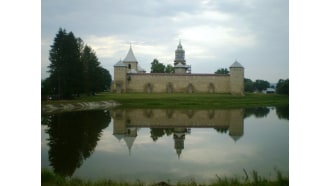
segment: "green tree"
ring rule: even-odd
[[[257,90],[261,92],[262,91],[267,89],[268,87],[269,89],[270,83],[268,81],[262,80],[256,80],[254,84],[254,86]]]
[[[101,79],[100,63],[95,53],[92,49],[92,48],[87,45],[84,46],[83,52],[81,56],[81,60],[83,64],[84,70],[83,72],[84,76],[84,90],[86,94],[94,94],[98,89],[100,82]]]
[[[155,58],[151,64],[151,73],[164,73],[165,71],[165,65],[161,63],[156,59]]]
[[[244,91],[247,92],[253,92],[255,89],[254,84],[252,80],[247,78],[244,78]]]
[[[168,64],[167,65],[165,68],[165,73],[174,73],[174,67],[172,65]]]
[[[100,91],[109,90],[111,86],[112,80],[112,78],[108,70],[104,68],[100,67],[99,66],[100,75],[101,75],[100,79],[100,83],[98,89],[97,87],[97,91]]]
[[[82,91],[83,87],[83,83],[81,80],[83,76],[82,70],[83,68],[82,64],[80,60],[80,53],[79,48],[78,41],[72,32],[67,33],[64,29],[60,28],[55,38],[49,54],[49,59],[51,63],[48,67],[50,75],[50,83],[52,87],[55,87],[54,92],[61,98],[72,98],[73,94],[78,94]]]
[[[85,44],[81,38],[75,38],[72,32],[68,33],[63,29],[60,28],[51,47],[49,59],[51,63],[48,67],[51,76],[42,82],[42,95],[52,94],[58,95],[58,98],[70,99],[75,95],[79,96],[80,93],[85,93],[89,95],[99,91],[109,90],[112,79],[109,71],[100,66],[100,63],[95,52],[92,48]]]
[[[280,79],[277,84],[276,89],[276,93],[280,94],[284,94],[289,95],[289,79],[286,80]]]
[[[227,68],[223,68],[219,69],[216,71],[215,70],[215,74],[229,74],[229,72]]]

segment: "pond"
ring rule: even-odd
[[[126,181],[133,182],[140,180],[146,183],[165,181],[173,182],[194,180],[201,183],[207,183],[216,180],[218,176],[245,178],[245,170],[250,177],[253,170],[257,171],[259,175],[267,179],[275,179],[277,169],[285,176],[289,176],[289,107],[263,107],[244,109],[197,110],[169,109],[108,109],[47,114],[42,114],[41,137],[41,168],[47,168],[63,176],[76,177],[87,180],[111,179],[117,181]]]

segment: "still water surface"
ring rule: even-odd
[[[132,181],[141,180],[145,182],[171,181],[171,182],[195,180],[199,182],[208,182],[216,180],[217,176],[237,177],[241,178],[245,177],[243,169],[250,173],[255,170],[262,176],[269,179],[277,177],[274,169],[281,171],[283,175],[288,176],[289,172],[289,116],[288,107],[268,107],[245,109],[201,110],[174,110],[152,109],[129,109],[101,110],[59,113],[42,115],[41,138],[42,168],[48,168],[59,174],[88,180],[105,179],[110,179],[118,181]]]

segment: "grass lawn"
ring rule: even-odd
[[[154,183],[145,183],[140,180],[136,180],[138,181],[132,183],[128,182],[118,182],[111,180],[106,180],[106,179],[94,181],[89,181],[83,180],[79,178],[66,178],[56,174],[51,171],[46,169],[42,169],[41,174],[41,185],[46,186],[53,186],[57,185],[70,186],[126,186],[144,186],[148,185],[153,186],[289,186],[289,177],[284,177],[280,171],[276,171],[277,177],[275,180],[268,180],[259,176],[257,172],[253,170],[250,175],[246,174],[246,178],[247,179],[243,180],[237,177],[228,178],[227,176],[222,178],[217,176],[217,180],[207,184],[203,183],[198,183],[194,180],[187,182],[170,183],[162,181]]]
[[[289,96],[285,95],[269,94],[262,94],[248,93],[244,96],[238,96],[227,94],[218,94],[196,93],[189,94],[183,93],[176,93],[172,94],[162,93],[157,94],[157,93],[150,94],[142,93],[134,93],[116,94],[108,92],[103,92],[92,96],[81,96],[80,98],[73,100],[63,100],[47,101],[43,101],[42,104],[51,104],[74,103],[80,102],[99,101],[113,100],[121,104],[120,108],[121,107],[130,108],[187,108],[191,109],[216,108],[242,108],[264,106],[274,106],[289,105]]]

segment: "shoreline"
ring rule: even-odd
[[[107,100],[109,101],[85,101],[73,103],[48,103],[42,104],[41,108],[41,112],[45,114],[54,113],[67,112],[76,111],[93,110],[104,109],[113,108],[120,105],[120,104],[112,100]]]
[[[94,96],[79,97],[79,99],[69,100],[61,100],[41,101],[41,107],[42,113],[62,112],[71,111],[91,110],[96,109],[117,108],[149,108],[180,109],[217,109],[240,108],[262,107],[269,106],[281,106],[289,104],[289,96],[274,94],[247,94],[244,96],[238,96],[226,94],[179,94],[129,94],[131,93],[124,94],[100,93]]]

